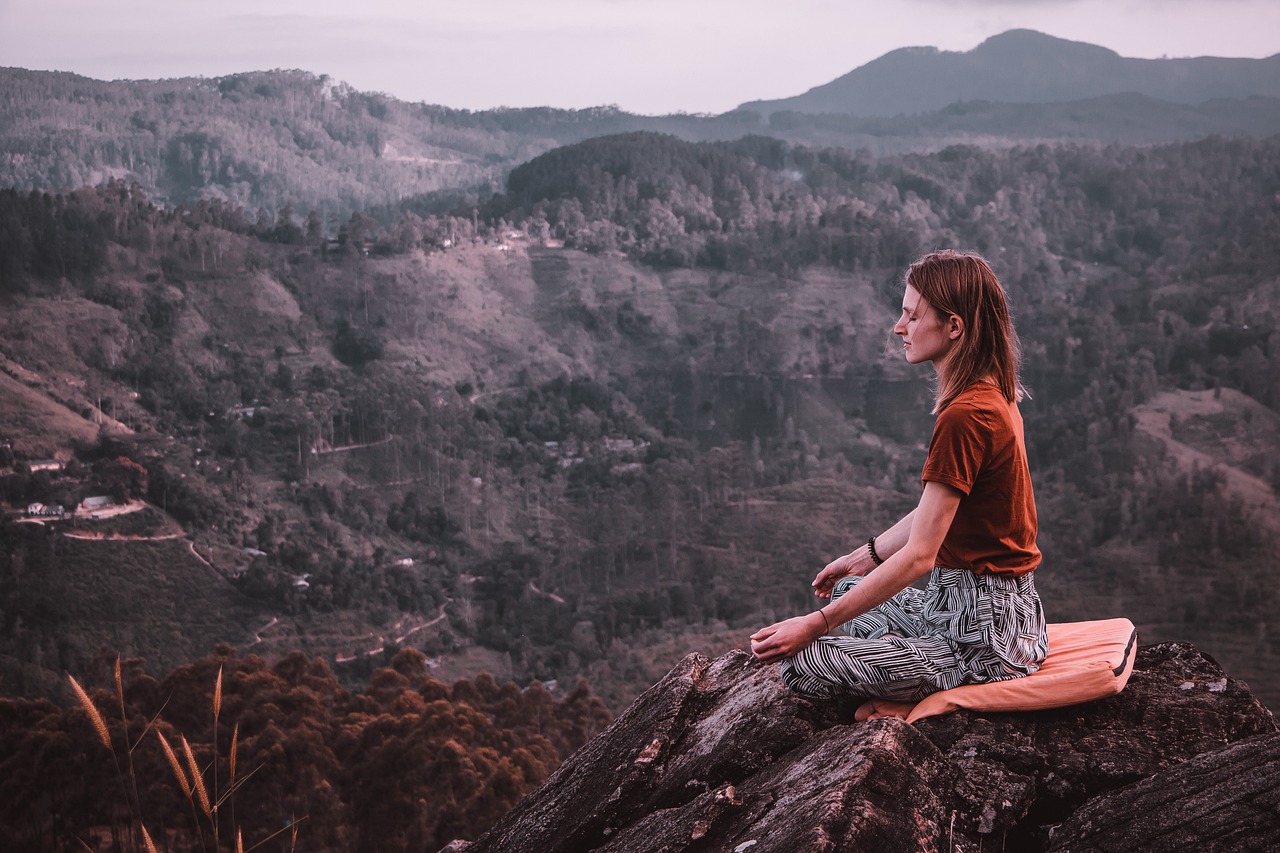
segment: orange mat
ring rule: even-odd
[[[1137,645],[1137,633],[1131,621],[1124,618],[1048,625],[1049,653],[1040,670],[1026,677],[985,684],[966,685],[935,693],[917,703],[874,700],[864,703],[857,711],[856,720],[897,716],[911,723],[920,719],[965,708],[970,710],[1005,712],[1042,710],[1087,702],[1119,693],[1126,685],[1133,668]]]

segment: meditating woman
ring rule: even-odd
[[[1018,402],[1025,395],[1018,376],[1020,349],[1001,284],[983,257],[948,250],[931,253],[909,266],[900,320],[894,326],[909,364],[932,363],[936,371],[935,426],[922,472],[923,490],[918,506],[892,527],[821,569],[812,584],[817,596],[831,599],[821,609],[762,628],[751,636],[752,652],[762,662],[781,661],[781,677],[790,688],[810,697],[884,698],[912,702],[938,690],[1023,676],[1037,670],[1048,652],[1045,620],[1032,575],[1042,558],[1036,544],[1037,519]],[[910,586],[925,575],[931,575],[924,591]]]

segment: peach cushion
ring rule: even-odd
[[[935,693],[916,703],[872,699],[858,708],[857,719],[896,716],[912,723],[925,717],[952,712],[960,708],[978,711],[1010,712],[1049,709],[1090,701],[1119,693],[1126,685],[1133,668],[1138,635],[1131,621],[1123,617],[1105,620],[1048,625],[1049,653],[1040,670],[1030,676],[985,684],[965,685]]]

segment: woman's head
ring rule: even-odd
[[[994,382],[1010,402],[1021,399],[1025,392],[1019,380],[1021,353],[1019,340],[1011,320],[1004,290],[987,261],[977,254],[944,250],[928,254],[910,265],[905,281],[932,313],[944,340],[932,341],[936,357],[930,357],[937,369],[939,380],[934,410],[942,410],[962,391],[975,382],[985,380]],[[894,331],[903,335],[901,321]],[[916,306],[918,316],[926,306]],[[930,325],[923,334],[934,334]]]

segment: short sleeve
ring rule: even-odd
[[[937,419],[922,474],[922,481],[942,483],[953,487],[968,495],[972,489],[989,452],[991,444],[991,428],[979,411],[970,405],[953,403],[941,412]]]

